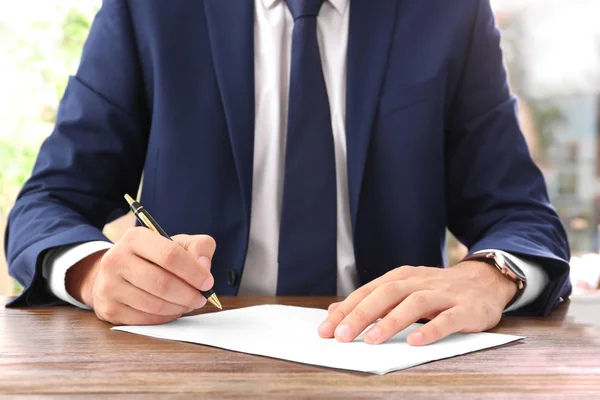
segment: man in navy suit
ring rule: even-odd
[[[154,324],[170,321],[207,303],[197,291],[212,288],[220,295],[346,295],[344,302],[332,304],[318,334],[347,343],[381,317],[364,337],[368,343],[381,343],[420,318],[431,320],[407,339],[413,346],[431,343],[454,332],[476,332],[494,327],[506,311],[545,316],[571,290],[568,275],[569,250],[565,231],[548,200],[543,177],[531,158],[519,127],[502,60],[499,35],[488,0],[221,0],[147,1],[105,0],[92,26],[77,73],[71,77],[59,109],[56,128],[42,146],[33,174],[22,190],[10,216],[6,239],[10,271],[26,288],[11,306],[34,306],[69,303],[94,310],[99,318],[117,324]],[[136,193],[141,182],[141,202],[174,239],[174,243],[142,227],[133,228],[114,244],[102,234],[103,225],[128,211],[122,195]],[[446,227],[469,248],[469,256],[456,265],[443,269]]]

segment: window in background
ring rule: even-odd
[[[82,47],[94,15],[100,4],[101,0],[17,0],[19,1],[0,1],[0,111],[0,234],[3,238],[7,216],[19,189],[30,174],[41,143],[51,132],[55,119],[57,106],[69,76],[76,70]],[[21,288],[8,278],[3,249],[0,253],[0,295],[14,294]]]
[[[511,85],[519,100],[521,123],[535,160],[547,179],[549,194],[561,217],[569,234],[573,255],[577,256],[598,251],[598,227],[600,223],[600,142],[600,26],[597,22],[597,17],[600,13],[600,2],[593,0],[497,0],[493,2],[497,17],[497,21],[503,32],[503,45],[510,74]]]

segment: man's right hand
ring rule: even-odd
[[[115,324],[132,325],[150,325],[170,322],[189,312],[205,305],[207,300],[200,294],[199,290],[207,291],[213,287],[214,280],[210,272],[211,261],[216,248],[215,239],[206,235],[176,235],[171,241],[143,227],[137,227],[129,230],[110,250],[92,255],[84,259],[69,269],[66,276],[66,289],[73,297],[91,307],[95,312],[99,319]]]

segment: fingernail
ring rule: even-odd
[[[214,279],[211,274],[203,283],[200,288],[200,290],[204,291],[208,291],[209,290],[214,286]]]
[[[321,336],[325,337],[329,337],[333,336],[333,327],[332,323],[328,322],[323,322],[318,329]]]
[[[423,334],[420,332],[415,332],[409,335],[409,336],[411,340],[414,344],[422,344],[424,340]]]
[[[379,327],[375,326],[366,333],[368,334],[366,334],[369,339],[374,342],[378,340],[381,336],[381,330]]]
[[[211,266],[211,262],[209,258],[205,256],[202,256],[198,258],[198,262],[199,262],[201,266],[209,270],[210,270]]]
[[[339,339],[344,340],[349,340],[350,338],[350,330],[349,325],[346,324],[338,326],[335,332],[335,336]]]
[[[207,299],[202,296],[201,296],[200,300],[197,305],[196,308],[197,309],[202,308],[205,304],[206,306],[207,300]]]

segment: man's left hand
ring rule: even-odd
[[[349,295],[344,301],[330,305],[329,315],[319,328],[319,335],[324,338],[335,338],[341,342],[351,342],[371,324],[377,322],[364,334],[364,341],[371,344],[380,344],[421,319],[431,320],[407,336],[407,342],[414,346],[431,344],[455,332],[479,332],[496,327],[506,306],[516,293],[517,287],[492,266],[478,261],[467,261],[446,269],[426,267],[416,267],[406,266],[395,269],[363,286]]]

